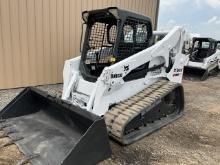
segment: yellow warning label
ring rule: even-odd
[[[110,57],[110,60],[108,60],[112,63],[116,61],[116,58],[114,57]]]

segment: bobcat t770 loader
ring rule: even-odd
[[[66,61],[63,72],[64,80],[62,99],[54,98],[35,88],[27,88],[7,106],[3,110],[0,114],[2,122],[2,129],[6,130],[10,128],[15,131],[12,133],[8,132],[7,136],[11,137],[21,150],[33,164],[94,164],[110,156],[111,152],[108,139],[107,132],[114,139],[124,145],[129,144],[173,121],[182,116],[184,107],[184,95],[183,88],[181,84],[184,66],[189,58],[181,52],[184,40],[185,31],[180,27],[176,27],[172,30],[160,41],[154,45],[153,39],[152,24],[150,18],[142,15],[119,9],[115,7],[108,8],[90,11],[86,11],[82,13],[83,20],[86,25],[85,33],[83,33],[84,39],[81,56]]]

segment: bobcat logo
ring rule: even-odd
[[[124,71],[128,71],[129,69],[129,65],[125,66],[124,67]]]

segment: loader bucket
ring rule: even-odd
[[[28,161],[35,165],[78,165],[87,165],[95,164],[111,156],[111,151],[108,136],[104,119],[93,114],[85,110],[53,97],[44,92],[32,87],[29,87],[25,89],[10,103],[0,112],[0,130],[2,130],[6,133],[25,155],[27,160],[23,161]]]
[[[189,67],[185,67],[184,70],[184,79],[191,80],[199,81],[203,81],[207,79],[209,75],[209,74],[208,70],[197,68]]]

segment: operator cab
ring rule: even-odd
[[[110,66],[135,54],[147,48],[152,45],[152,24],[150,18],[128,11],[119,9],[115,7],[109,8],[90,11],[86,11],[82,13],[83,20],[86,25],[86,29],[83,46],[82,53],[80,69],[83,77],[86,80],[95,82],[106,66]],[[144,65],[136,69],[143,69]]]
[[[209,57],[215,53],[216,51],[217,45],[217,41],[211,38],[193,38],[193,42],[192,47],[190,54],[190,61],[197,62],[203,62],[203,59]]]

